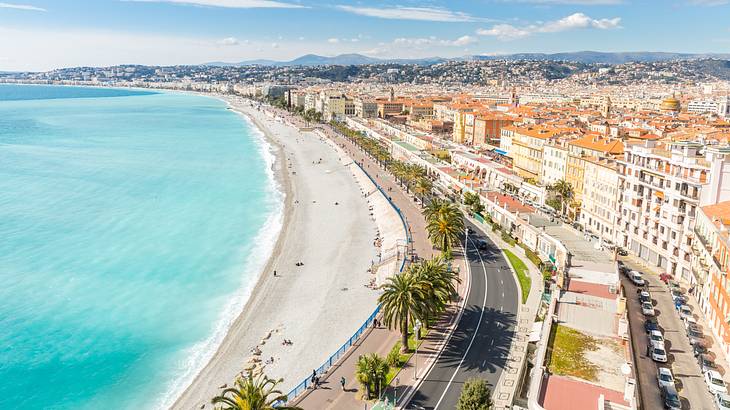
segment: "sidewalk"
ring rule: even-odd
[[[485,225],[470,217],[468,218],[501,249],[508,249],[520,257],[528,268],[531,281],[529,294],[525,303],[521,305],[516,321],[517,325],[516,332],[510,350],[508,363],[500,376],[500,380],[493,393],[494,409],[510,409],[516,396],[526,368],[527,348],[532,327],[540,306],[544,288],[542,275],[537,267],[526,257],[522,248],[518,246],[512,246],[502,240],[500,236],[492,232],[491,225]],[[522,300],[521,289],[518,282],[519,299]],[[516,275],[513,270],[516,282]]]
[[[290,404],[306,409],[359,409],[368,404],[360,400],[359,385],[355,378],[356,363],[360,355],[374,353],[385,356],[400,339],[399,332],[380,327],[370,329],[358,339],[343,357],[321,377],[321,387],[315,390],[310,389],[295,398]],[[414,254],[421,258],[430,258],[435,253],[426,233],[426,224],[420,208],[411,195],[405,193],[394,178],[352,142],[340,136],[327,127],[322,127],[325,134],[347,152],[353,160],[359,162],[363,168],[401,210],[406,221],[413,240],[412,247]],[[415,385],[414,374],[409,369],[416,370],[415,362],[424,363],[435,358],[448,333],[452,323],[460,310],[457,305],[452,304],[423,341],[418,356],[414,354],[397,377],[401,389]],[[459,289],[463,294],[468,287],[463,284],[466,272],[463,256],[455,255],[454,265],[460,266],[459,271],[463,281]],[[343,376],[346,380],[345,389],[341,388],[340,381]],[[426,365],[422,364],[424,370],[419,370],[419,374],[425,374]]]

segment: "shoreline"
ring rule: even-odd
[[[316,368],[336,349],[335,345],[348,338],[372,312],[376,304],[377,292],[368,287],[368,275],[363,274],[378,257],[372,238],[377,236],[378,228],[372,213],[367,217],[370,200],[364,195],[361,183],[347,167],[343,167],[341,154],[315,134],[302,132],[279,119],[273,119],[232,97],[210,94],[202,94],[226,102],[229,109],[244,118],[259,131],[277,160],[273,164],[274,176],[284,196],[282,225],[275,244],[242,309],[231,323],[223,339],[209,359],[180,394],[164,399],[173,409],[210,408],[210,401],[223,385],[231,385],[236,374],[245,371],[247,356],[250,363],[253,346],[263,352],[259,357],[276,359],[271,363],[266,362],[264,374],[275,379],[285,378],[279,389],[286,393],[306,377],[310,368]],[[305,271],[301,277],[292,278],[293,283],[286,283],[291,275],[282,265],[290,265],[293,251],[299,250],[307,266],[295,269]],[[341,211],[342,224],[331,220],[331,211],[320,211],[319,198],[323,196],[338,198],[346,194],[347,203],[330,202],[333,211]],[[331,224],[321,231],[335,230],[324,236],[343,243],[342,247],[320,242],[320,228],[311,225]],[[337,167],[322,173],[320,165],[305,163],[303,155],[322,156],[323,165]],[[286,294],[301,301],[273,305],[271,300]],[[316,177],[299,176],[296,171],[306,167],[316,171]],[[326,180],[334,178],[343,189],[331,189]],[[279,346],[279,338],[292,339],[293,346]],[[311,262],[315,269],[308,268],[310,255],[320,260]],[[324,341],[317,334],[327,334],[331,339]],[[345,291],[355,293],[354,298],[340,293]],[[270,273],[276,269],[283,273],[275,277]],[[310,197],[305,205],[296,200]]]

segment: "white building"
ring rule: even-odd
[[[560,140],[552,140],[543,146],[543,159],[542,170],[540,178],[540,182],[546,186],[551,185],[560,180],[565,180],[568,155],[568,148],[564,141]]]
[[[619,207],[619,176],[616,161],[612,159],[599,159],[585,159],[584,168],[584,184],[580,217],[580,223],[589,231],[595,234],[603,241],[615,242],[615,236],[620,214]]]

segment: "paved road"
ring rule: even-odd
[[[656,364],[646,354],[648,340],[643,325],[645,319],[641,311],[635,286],[622,274],[622,282],[626,290],[631,331],[636,348],[635,352],[643,409],[659,409],[663,408],[656,379],[657,365],[671,368],[677,382],[677,386],[683,409],[697,409],[708,410],[716,408],[704,382],[684,329],[683,323],[676,312],[667,286],[654,274],[648,274],[644,267],[626,258],[622,258],[625,265],[630,268],[644,273],[644,278],[648,284],[647,288],[652,297],[659,325],[664,334],[669,361],[665,364]]]
[[[509,266],[499,249],[481,232],[477,235],[471,234],[470,238],[480,237],[487,240],[490,245],[487,250],[479,251],[474,241],[470,239],[467,252],[471,270],[471,284],[464,313],[451,339],[406,408],[412,409],[454,409],[465,381],[474,377],[486,379],[492,389],[497,383],[508,356],[515,326],[515,319],[518,312],[518,291]],[[478,228],[472,224],[466,223],[474,229]]]

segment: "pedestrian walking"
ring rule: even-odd
[[[344,376],[342,376],[340,382],[343,392],[344,390],[345,392],[345,388],[346,380]]]

